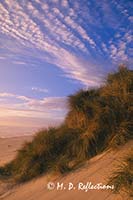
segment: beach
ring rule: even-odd
[[[27,141],[27,142],[31,140],[32,138],[32,136],[23,136],[19,137],[15,137],[5,138],[0,138],[0,166],[1,166],[10,161],[14,158],[17,153],[17,149],[18,151],[22,146],[25,141]]]

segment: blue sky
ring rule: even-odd
[[[132,25],[133,19],[132,12],[133,2],[128,0],[81,0],[83,1],[75,0],[1,0],[0,3],[0,127],[9,126],[7,127],[30,128],[26,130],[58,124],[62,122],[67,111],[67,96],[82,88],[87,88],[98,87],[103,81],[108,72],[115,71],[119,63],[126,63],[131,67],[132,61],[131,57],[132,51]]]

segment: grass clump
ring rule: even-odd
[[[121,163],[116,170],[109,179],[109,180],[108,184],[110,185],[114,185],[114,193],[118,193],[122,192],[126,193],[129,198],[133,198],[133,148],[132,150],[125,158]]]

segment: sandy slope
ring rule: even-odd
[[[66,176],[57,178],[54,178],[50,176],[44,176],[37,179],[29,182],[25,184],[12,188],[6,188],[7,186],[6,185],[4,189],[1,193],[0,199],[11,200],[123,200],[127,199],[124,196],[114,195],[108,190],[88,190],[87,192],[83,191],[77,189],[78,187],[78,183],[82,181],[85,185],[88,182],[92,182],[92,184],[101,183],[106,184],[106,180],[108,176],[115,167],[115,165],[119,163],[118,162],[128,151],[131,147],[133,143],[133,142],[130,142],[118,151],[113,151],[104,153],[93,158],[89,161],[83,166],[79,169],[71,173]],[[55,184],[55,188],[59,182],[59,184],[63,183],[66,188],[61,191],[57,190],[56,188],[52,190],[48,190],[47,188],[47,184],[50,180],[51,181]],[[76,189],[69,190],[68,191],[68,187],[69,183],[73,183]]]

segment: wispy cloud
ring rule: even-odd
[[[61,0],[63,1],[54,0],[50,2],[37,0],[33,1],[28,1],[7,0],[0,2],[0,32],[15,39],[26,48],[37,49],[43,53],[42,59],[46,62],[51,63],[62,69],[67,77],[80,81],[83,84],[89,86],[96,86],[100,84],[102,80],[101,74],[104,74],[104,67],[101,66],[105,64],[108,59],[110,65],[121,60],[128,60],[129,56],[127,52],[128,45],[131,43],[131,33],[127,35],[127,30],[129,30],[132,17],[127,10],[128,1],[126,5],[123,2],[119,3],[113,0],[108,2],[106,1],[85,1],[84,3],[81,1],[74,1],[70,3],[68,0]],[[24,66],[25,62],[21,60],[18,60],[13,63]],[[119,35],[122,33],[122,37],[115,37]],[[123,38],[125,37],[127,41]]]
[[[67,98],[65,97],[49,97],[41,99],[37,99],[26,97],[28,96],[23,96],[15,94],[9,93],[0,93],[0,100],[2,100],[4,101],[1,101],[0,110],[0,117],[18,117],[35,118],[44,119],[44,126],[47,126],[47,124],[45,121],[45,120],[51,122],[55,121],[55,117],[57,121],[61,121],[64,119],[65,115],[67,112]],[[12,98],[16,101],[11,102],[11,98]]]
[[[20,65],[26,65],[26,62],[18,61],[13,61],[13,64]]]
[[[7,58],[3,56],[0,56],[1,61],[2,60]]]
[[[40,128],[46,128],[50,126],[57,126],[62,122],[63,122],[65,116],[67,112],[67,98],[65,97],[50,97],[42,99],[35,99],[24,96],[19,95],[10,93],[0,93],[0,103],[1,101],[0,108],[0,131],[1,129],[0,137],[3,136],[5,137],[10,136],[33,133]],[[13,100],[15,101],[11,101],[11,97]]]
[[[17,95],[12,93],[2,92],[0,94],[0,97],[5,97],[10,98],[11,97],[22,100],[26,101],[30,101],[32,99],[25,96]]]
[[[34,91],[44,93],[48,93],[49,91],[49,90],[45,88],[33,87],[32,86],[32,91]]]

